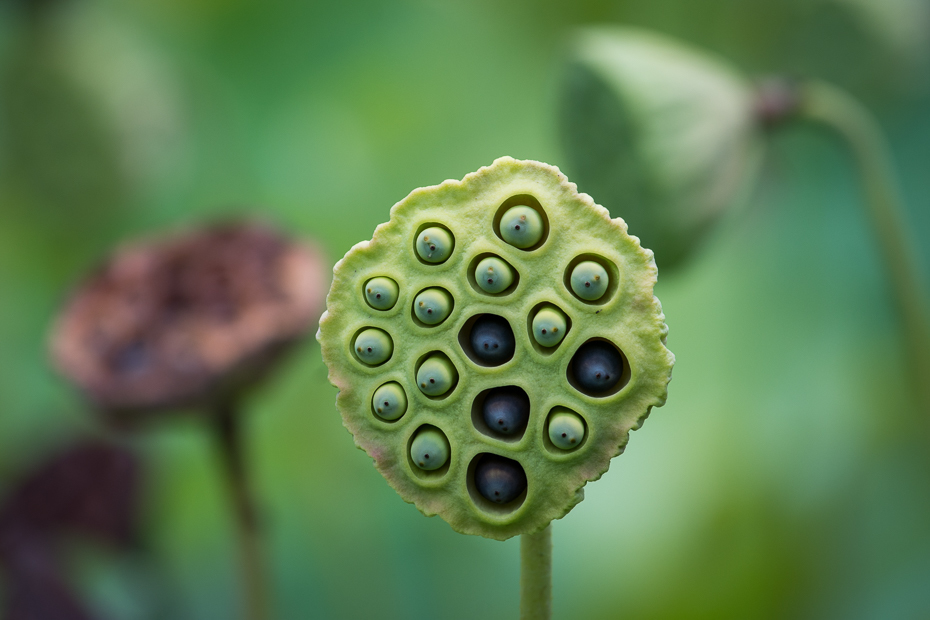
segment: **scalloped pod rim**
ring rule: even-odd
[[[332,384],[339,389],[336,403],[347,429],[400,496],[428,516],[439,515],[457,531],[500,540],[537,531],[569,512],[583,497],[583,485],[607,472],[611,458],[623,452],[631,430],[639,428],[653,407],[664,405],[675,356],[665,347],[667,328],[661,306],[653,293],[657,273],[651,250],[643,249],[621,218],[610,219],[609,213],[548,164],[504,157],[462,179],[415,190],[392,208],[389,221],[377,227],[372,239],[355,245],[335,266],[333,282],[317,336]],[[622,352],[626,370],[617,389],[607,394],[583,394],[570,379],[572,354],[591,339],[607,340]],[[530,398],[530,419],[522,436],[498,438],[475,422],[474,408],[488,389],[510,385],[522,388]],[[519,498],[502,507],[486,500],[474,489],[473,471],[483,454],[495,454],[518,462],[527,474],[528,486]],[[461,336],[480,313],[504,317],[515,332],[516,350],[512,358],[497,366],[484,365],[470,356]],[[538,245],[522,249],[510,245],[499,235],[501,213],[515,204],[526,204],[541,211],[547,228]],[[613,281],[602,299],[587,302],[576,297],[566,285],[571,265],[592,257],[605,265]],[[449,439],[449,462],[437,471],[420,471],[409,458],[409,447],[418,429],[437,428]],[[456,384],[444,395],[427,396],[415,385],[417,366],[435,351],[449,358],[458,373]],[[533,309],[555,305],[569,317],[571,327],[561,342],[549,352],[534,344],[531,325]],[[351,354],[353,336],[369,326],[385,330],[395,342],[391,358],[377,366],[366,366]],[[508,290],[491,296],[475,285],[472,269],[481,257],[495,255],[512,265],[518,277]],[[561,451],[548,440],[547,425],[551,412],[565,409],[578,413],[586,424],[586,436],[577,449]],[[413,319],[412,302],[420,291],[439,285],[453,296],[453,311],[444,322],[431,327]],[[429,226],[444,226],[454,237],[453,251],[446,261],[429,265],[416,255],[416,235]],[[373,415],[371,399],[378,387],[394,380],[405,389],[409,409],[399,420],[388,422]],[[381,312],[365,303],[363,287],[368,278],[389,276],[400,285],[397,304]]]

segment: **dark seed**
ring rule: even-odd
[[[592,341],[582,345],[575,354],[572,361],[572,371],[574,378],[581,390],[587,393],[598,394],[609,390],[616,386],[623,370],[623,360],[615,347],[603,341]]]
[[[495,503],[506,504],[517,498],[527,488],[527,480],[523,468],[515,461],[495,455],[487,454],[478,463],[475,470],[475,484],[478,491],[483,497]]]
[[[508,322],[499,316],[493,315],[482,315],[473,325],[470,337],[470,341],[475,356],[481,362],[493,365],[499,365],[512,358],[515,348],[515,340],[513,332]]]
[[[529,398],[523,390],[515,387],[502,387],[492,389],[482,404],[482,415],[490,430],[495,433],[510,436],[518,434],[525,428],[528,420],[530,408]]]

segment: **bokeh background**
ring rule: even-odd
[[[50,322],[72,286],[115,245],[128,238],[236,214],[259,214],[297,235],[319,240],[333,262],[387,218],[389,208],[414,188],[460,177],[504,154],[565,166],[556,125],[559,78],[567,36],[577,24],[620,23],[649,27],[726,56],[743,71],[821,77],[847,88],[876,112],[892,146],[924,272],[930,266],[930,6],[924,0],[688,0],[247,2],[243,0],[8,0],[0,5],[0,495],[56,447],[98,428],[86,402],[49,368],[46,343]],[[658,279],[677,362],[667,407],[657,410],[602,479],[587,486],[585,501],[554,526],[554,611],[557,618],[930,618],[930,412],[919,410],[908,383],[901,329],[849,156],[833,138],[799,126],[773,135],[762,178],[743,216],[728,223],[691,263]],[[393,493],[342,426],[316,343],[309,338],[287,365],[248,401],[249,465],[263,507],[278,619],[514,618],[518,607],[518,541],[497,542],[455,534],[440,518],[427,519]],[[232,521],[213,444],[201,425],[180,420],[126,440],[142,457],[145,472],[138,537],[131,553],[65,540],[60,548],[71,582],[101,619],[236,619],[241,613]]]

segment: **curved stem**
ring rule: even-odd
[[[214,414],[215,433],[225,472],[231,498],[239,549],[241,576],[245,594],[246,616],[247,620],[265,620],[269,619],[267,586],[263,559],[261,535],[254,502],[248,487],[242,440],[241,416],[234,402],[220,403]]]
[[[881,130],[868,110],[847,93],[826,83],[810,81],[800,85],[800,97],[796,111],[800,118],[816,122],[836,132],[848,145],[859,169],[866,201],[889,273],[892,287],[902,318],[905,342],[912,367],[912,376],[922,412],[930,414],[930,318],[925,280],[921,275],[913,242],[908,233],[902,201],[895,177],[889,149]]]
[[[548,620],[551,616],[551,578],[552,558],[551,525],[547,525],[545,529],[535,534],[525,534],[521,536],[520,552],[521,556],[520,613],[521,620]]]

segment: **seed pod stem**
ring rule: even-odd
[[[925,277],[920,272],[913,241],[908,233],[904,205],[897,182],[889,147],[880,128],[870,112],[849,94],[827,83],[811,80],[800,85],[800,96],[797,114],[799,118],[819,124],[835,132],[848,146],[855,160],[862,181],[866,207],[869,211],[885,262],[902,321],[912,369],[911,375],[917,394],[920,412],[930,411],[930,367],[930,316]]]
[[[248,483],[242,439],[242,426],[243,419],[238,410],[238,403],[228,400],[217,405],[214,412],[214,426],[217,443],[230,495],[239,547],[241,576],[243,584],[247,620],[266,620],[270,618],[268,608],[269,600],[261,529],[250,487]]]
[[[535,534],[522,534],[520,548],[521,563],[520,604],[520,620],[549,620],[551,616],[551,599],[552,581],[551,577],[552,559],[551,524]]]

